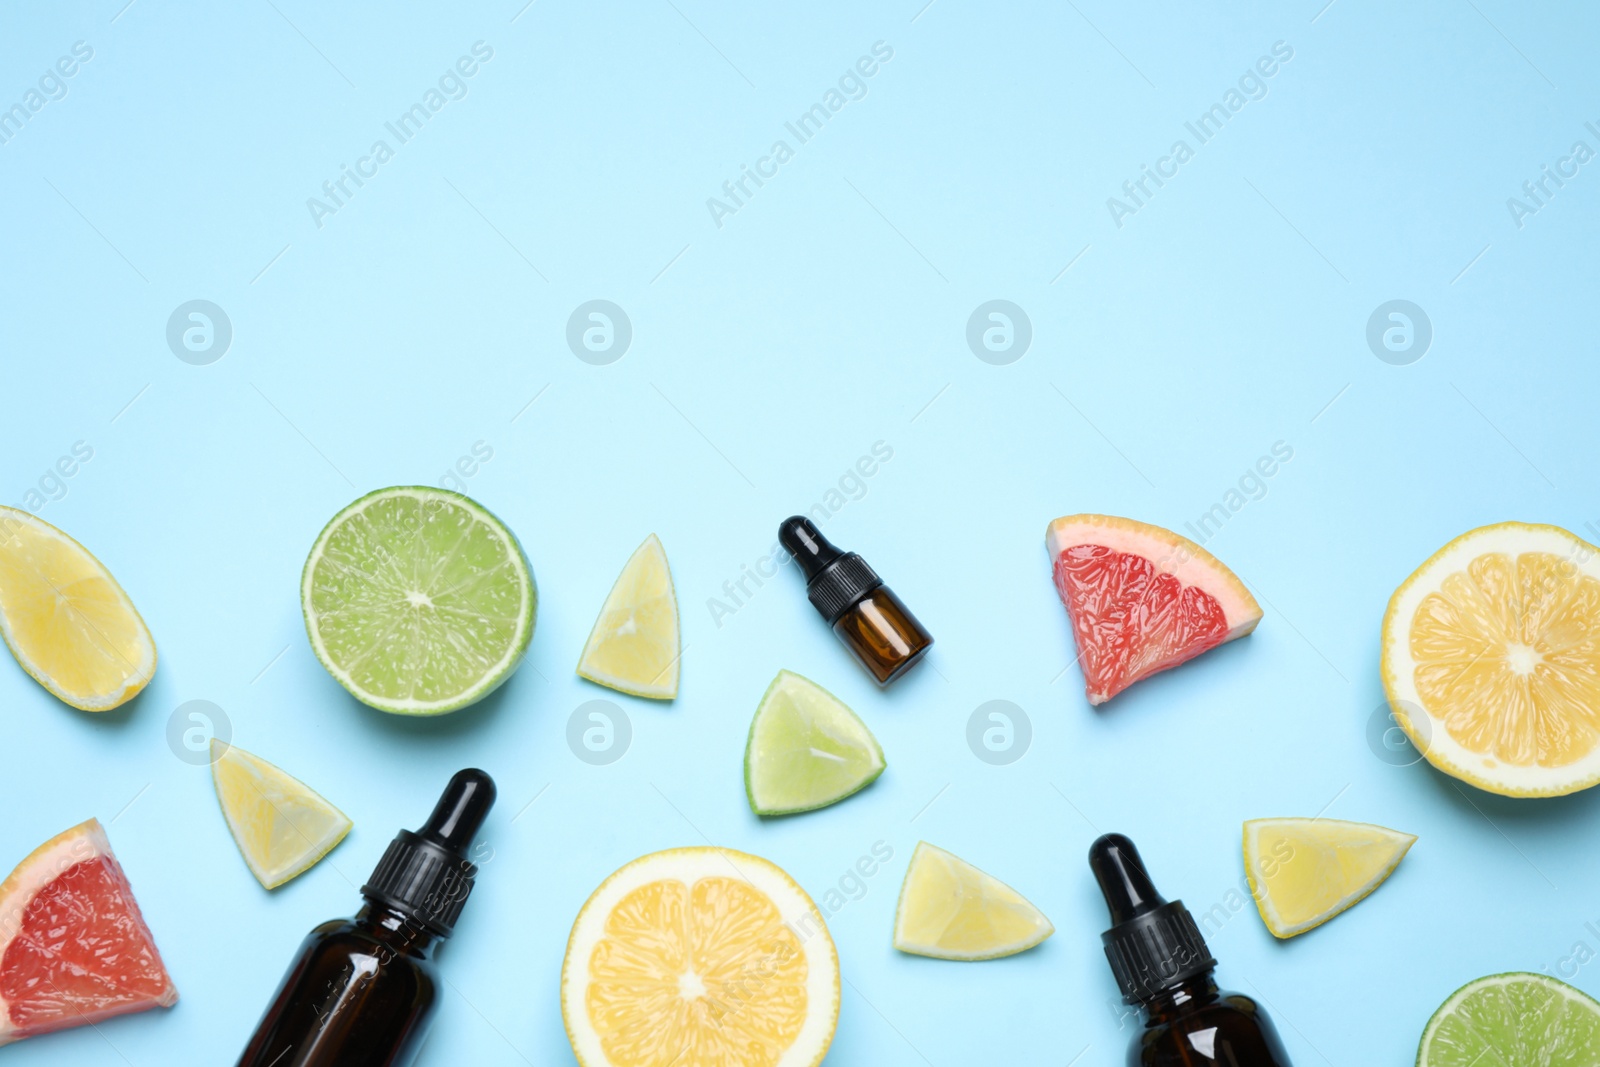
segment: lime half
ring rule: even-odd
[[[761,815],[782,815],[814,810],[846,798],[873,782],[887,766],[881,748],[867,727],[852,710],[827,691],[802,676],[783,669],[768,688],[757,709],[748,738],[745,765],[746,790],[752,810]]]
[[[1592,1067],[1600,1062],[1600,1003],[1574,988],[1555,979],[1535,973],[1507,973],[1480,978],[1456,991],[1430,1019],[1420,1043],[1416,1067],[1518,1067],[1537,1064],[1541,1067]]]
[[[513,533],[488,510],[464,495],[425,487],[394,487],[367,494],[338,513],[321,532],[309,555],[302,576],[302,606],[312,649],[329,673],[361,702],[390,713],[435,716],[476,702],[504,682],[518,667],[534,630],[537,594],[533,573]]]

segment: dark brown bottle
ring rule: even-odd
[[[1219,991],[1213,976],[1215,963],[1192,917],[1181,901],[1167,902],[1156,890],[1133,843],[1121,834],[1105,834],[1092,844],[1088,859],[1110,911],[1113,927],[1102,935],[1107,958],[1126,1002],[1140,1006],[1143,1026],[1130,1045],[1126,1064],[1136,1067],[1292,1067],[1270,1019],[1250,997]]]
[[[473,884],[476,869],[466,855],[495,798],[495,785],[485,772],[469,768],[454,775],[425,826],[417,832],[400,831],[361,892],[368,902],[352,920],[335,920],[316,927],[306,938],[239,1061],[237,1067],[401,1067],[410,1063],[421,1044],[438,995],[436,972],[429,953],[439,941],[450,936]]]
[[[933,644],[933,638],[909,610],[857,553],[845,553],[829,542],[809,519],[796,515],[784,521],[779,528],[779,542],[799,562],[807,578],[808,598],[856,659],[881,686],[886,686],[916,664]]]

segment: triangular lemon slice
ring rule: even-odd
[[[678,695],[680,644],[677,603],[667,558],[659,539],[652,533],[631,556],[607,597],[580,658],[576,673],[588,680],[639,697],[668,700]]]
[[[1287,939],[1319,925],[1362,900],[1391,875],[1417,837],[1375,825],[1324,819],[1281,818],[1246,821],[1243,826],[1243,850],[1247,877],[1263,921],[1274,936]]]
[[[811,680],[782,669],[766,691],[752,721],[745,758],[746,791],[752,810],[761,815],[784,815],[814,810],[837,802],[861,790],[880,776],[886,765],[882,749],[863,721],[847,706]]]
[[[893,945],[902,952],[951,960],[969,961],[993,959],[1018,953],[1038,945],[1054,932],[1054,926],[1033,904],[1007,885],[951,853],[920,841],[911,858],[897,907]]]
[[[26,672],[58,698],[83,711],[106,711],[131,700],[149,683],[156,666],[157,654],[153,637],[127,595],[101,562],[64,532],[24,511],[0,505],[0,634]]]
[[[352,828],[352,821],[313,790],[267,761],[218,739],[212,739],[213,775],[219,802],[231,832],[249,868],[265,888],[274,889],[304,872],[332,850]]]

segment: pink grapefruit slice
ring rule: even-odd
[[[113,1016],[173,1005],[178,996],[102,826],[94,818],[58,835],[31,853],[0,886],[0,1045],[65,1028],[98,1023]]]
[[[1114,516],[1083,514],[1060,517],[1049,524],[1046,540],[1056,588],[1066,608],[1077,645],[1089,703],[1099,705],[1142,678],[1177,665],[1219,645],[1251,633],[1263,615],[1257,602],[1234,573],[1198,544],[1161,527]]]

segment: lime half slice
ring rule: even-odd
[[[873,782],[887,766],[881,748],[867,727],[852,710],[827,691],[802,676],[783,669],[776,677],[759,703],[749,734],[745,760],[746,790],[752,810],[761,815],[783,815],[815,810],[846,798]]]
[[[321,532],[305,564],[302,580],[302,605],[311,647],[328,672],[359,700],[382,711],[412,715],[433,715],[453,711],[479,700],[504,682],[518,667],[534,630],[537,592],[532,571],[513,533],[490,512],[466,496],[428,487],[392,487],[363,496],[335,516]]]
[[[1518,1067],[1537,1064],[1541,1067],[1590,1067],[1600,1063],[1600,1003],[1578,990],[1555,979],[1535,973],[1507,973],[1480,978],[1456,991],[1434,1014],[1422,1035],[1416,1067]]]

